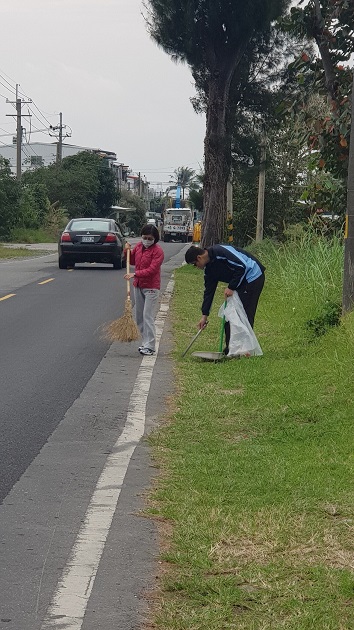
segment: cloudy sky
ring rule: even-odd
[[[41,129],[59,123],[59,112],[63,112],[63,123],[72,128],[72,137],[65,141],[82,146],[100,148],[115,152],[118,159],[146,177],[156,189],[155,181],[167,184],[174,169],[183,165],[199,171],[203,160],[204,117],[195,114],[189,100],[194,94],[193,82],[188,66],[176,65],[149,37],[142,14],[143,9],[142,0],[0,0],[0,143],[10,143],[16,127],[15,119],[6,116],[14,111],[5,99],[14,100],[16,83],[20,84],[21,95],[32,99],[32,124],[31,141],[54,141],[45,133],[38,133],[34,127]],[[22,113],[27,113],[27,106],[23,106]],[[23,124],[29,130],[28,122]]]

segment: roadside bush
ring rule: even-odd
[[[306,327],[313,337],[319,337],[325,334],[330,328],[341,325],[341,303],[328,300],[326,300],[318,315],[306,321]]]
[[[65,227],[69,220],[68,214],[65,208],[59,207],[59,203],[53,203],[49,208],[44,226],[46,232],[53,237],[53,240],[56,240],[59,234]]]
[[[34,243],[45,243],[54,242],[58,239],[58,235],[52,235],[43,229],[34,229],[24,228],[18,227],[20,228],[13,228],[10,233],[8,240],[14,243],[23,243],[27,244]]]
[[[20,188],[16,179],[12,176],[10,166],[8,161],[0,157],[0,240],[8,240],[11,229],[16,223],[20,193]]]

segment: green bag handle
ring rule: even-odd
[[[225,314],[222,318],[221,324],[220,337],[219,348],[219,352],[222,352],[223,350],[223,342],[225,323]],[[224,304],[224,308],[226,308],[227,304],[227,300],[225,300]]]

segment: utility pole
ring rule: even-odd
[[[59,125],[59,135],[57,147],[57,163],[61,163],[62,159],[62,153],[63,133],[62,116],[62,112],[60,112],[59,117],[60,120]]]
[[[66,125],[63,125],[62,120],[62,112],[60,112],[59,115],[59,125],[55,126],[50,126],[50,130],[55,132],[58,131],[58,136],[55,135],[58,139],[57,145],[56,162],[57,165],[61,163],[62,159],[63,137],[69,137],[71,136],[71,133],[67,133],[63,136],[63,129],[66,129]]]
[[[261,145],[260,168],[259,177],[258,198],[257,215],[256,238],[257,243],[263,241],[264,212],[265,198],[265,188],[266,166],[266,136],[264,130],[263,130],[261,138]]]
[[[33,102],[31,99],[25,101],[18,96],[18,89],[20,85],[16,84],[16,101],[14,102],[6,98],[6,102],[12,104],[16,106],[16,176],[19,181],[21,179],[22,163],[22,105]],[[7,116],[13,116],[8,114]],[[31,115],[25,115],[26,117]]]
[[[345,229],[344,271],[342,305],[342,309],[343,315],[353,309],[354,301],[354,67],[352,73],[353,81],[351,98],[352,96],[351,128],[349,150],[349,159],[347,185],[347,205]]]

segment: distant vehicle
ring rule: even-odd
[[[186,243],[193,240],[193,211],[189,208],[171,208],[166,210],[162,230],[164,242],[169,242],[173,240],[181,241]]]
[[[156,220],[152,218],[150,218],[147,220],[147,224],[152,224],[156,226]]]
[[[112,264],[114,269],[121,269],[125,264],[125,259],[123,255],[125,243],[125,238],[120,227],[113,219],[99,218],[75,218],[70,221],[61,235],[58,244],[58,251],[59,257],[58,261],[60,269],[67,269],[68,266],[73,267],[77,263],[94,262]]]
[[[178,240],[186,243],[193,240],[193,211],[188,207],[181,208],[182,201],[181,198],[181,186],[180,181],[178,181],[175,200],[175,207],[166,209],[164,216],[162,231],[164,243],[173,240]]]

